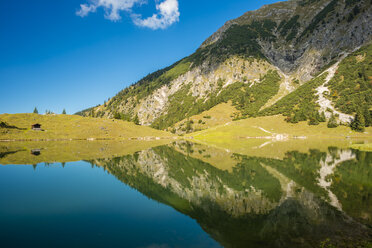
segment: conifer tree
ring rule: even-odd
[[[318,114],[316,115],[315,113],[315,116],[313,115],[309,117],[309,120],[308,125],[319,125],[319,123],[317,115],[320,115]]]
[[[65,115],[66,115],[66,111],[67,110],[63,109],[62,114]]]
[[[137,114],[136,115],[133,120],[133,122],[137,125],[141,124],[139,122],[139,118]]]
[[[187,133],[191,132],[193,128],[192,127],[192,122],[189,120],[187,120],[186,125],[186,131]]]
[[[364,105],[363,109],[363,113],[365,121],[365,127],[369,127],[372,126],[372,112],[370,111],[368,106],[366,105]]]
[[[38,111],[36,107],[35,107],[33,112],[34,114],[38,114]]]
[[[365,120],[364,116],[359,108],[358,108],[354,119],[352,123],[351,124],[351,129],[360,132],[364,132],[365,128]]]
[[[332,115],[328,122],[327,127],[330,128],[336,128],[338,125],[337,121],[334,115],[332,113]]]
[[[326,122],[327,119],[324,112],[323,112],[319,115],[318,116],[319,120],[318,118],[319,122]]]

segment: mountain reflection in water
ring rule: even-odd
[[[154,200],[170,206],[182,213],[196,220],[201,227],[215,240],[225,247],[353,247],[370,244],[372,237],[372,153],[329,147],[327,151],[311,149],[307,152],[289,151],[281,158],[259,157],[236,154],[229,151],[183,141],[179,141],[169,144],[145,149],[134,153],[116,157],[98,158],[85,160],[95,166],[103,168],[122,182]],[[10,150],[5,155],[14,155]]]
[[[225,247],[247,247],[247,245],[261,247],[317,247],[321,241],[329,240],[334,243],[340,245],[351,240],[369,240],[372,231],[362,224],[371,224],[371,169],[372,154],[363,152],[330,148],[328,152],[311,151],[307,154],[296,152],[288,152],[283,160],[245,156],[221,151],[231,162],[231,171],[217,169],[208,159],[213,160],[207,147],[186,142],[178,142],[171,145],[158,147],[138,152],[132,155],[111,159],[95,160],[89,162],[103,167],[121,181],[153,199],[171,206],[193,218],[216,240]]]

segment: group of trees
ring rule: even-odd
[[[353,121],[350,126],[353,130],[361,132],[364,132],[365,128],[365,127],[369,127],[372,126],[372,111],[369,110],[367,106],[364,106],[362,109],[358,108]]]
[[[372,106],[372,67],[370,66],[372,63],[372,45],[368,45],[354,53],[341,62],[334,78],[329,82],[330,96],[335,104],[335,106],[343,112],[349,114],[356,114],[351,125],[352,130],[363,132],[366,127],[372,126],[371,108]]]
[[[277,30],[280,32],[281,36],[286,37],[286,40],[289,41],[293,40],[297,34],[300,26],[300,24],[298,21],[300,17],[299,15],[294,15],[287,23],[287,20],[283,20],[279,25]]]
[[[121,120],[122,120],[135,123],[136,125],[140,125],[140,123],[139,118],[137,113],[133,118],[132,118],[130,114],[120,113],[116,112],[114,115],[114,119]]]
[[[286,122],[297,123],[303,121],[308,121],[310,125],[316,125],[320,122],[324,122],[326,121],[324,113],[319,114],[317,100],[314,89],[318,87],[323,84],[326,76],[325,74],[312,80],[301,86],[291,93],[279,100],[277,103],[270,107],[265,109],[258,114],[264,116],[268,116],[281,114],[286,116]]]
[[[35,114],[39,114],[39,112],[37,108],[38,107],[35,107],[33,113]],[[54,113],[50,110],[46,110],[45,113],[46,114],[52,114]],[[65,109],[63,109],[62,113],[63,115],[67,114]]]
[[[261,47],[257,40],[259,39],[271,41],[275,41],[276,37],[273,33],[278,24],[272,20],[266,19],[262,21],[254,21],[248,25],[241,25],[235,24],[225,31],[224,36],[216,42],[197,50],[190,58],[195,66],[201,65],[207,61],[211,64],[217,64],[225,61],[232,56],[241,56],[247,59],[252,57],[255,58],[266,59],[261,51]]]

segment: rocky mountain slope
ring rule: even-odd
[[[258,10],[249,12],[234,20],[229,21],[203,43],[195,53],[169,67],[151,74],[120,92],[105,104],[77,113],[86,116],[103,117],[130,120],[142,125],[150,125],[159,129],[172,129],[177,133],[182,129],[174,124],[193,116],[199,114],[225,102],[231,102],[237,111],[231,114],[231,119],[237,119],[265,115],[284,114],[289,122],[306,121],[312,124],[329,119],[347,124],[351,122],[355,113],[360,111],[366,120],[370,115],[372,85],[371,80],[372,75],[371,64],[372,50],[369,44],[372,36],[372,0],[292,0],[265,6]],[[353,69],[341,61],[353,59]],[[344,75],[338,75],[338,67],[343,65]],[[192,127],[188,129],[184,127],[185,132],[192,131]]]

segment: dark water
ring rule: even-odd
[[[288,150],[282,157],[244,155],[187,142],[176,142],[171,144],[149,148],[128,155],[86,159],[79,162],[55,163],[37,163],[25,160],[33,165],[12,165],[10,161],[17,161],[25,155],[7,150],[0,157],[0,170],[0,247],[196,247],[371,247],[372,231],[372,153],[330,147],[324,151],[311,149],[307,152]],[[32,156],[42,156],[45,152],[41,149],[41,154]]]

